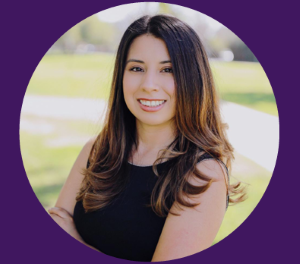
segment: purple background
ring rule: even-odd
[[[271,1],[252,0],[251,2],[241,1],[194,1],[187,0],[169,2],[192,8],[212,17],[226,26],[245,42],[256,56],[263,67],[274,90],[280,117],[280,144],[277,164],[270,184],[263,198],[254,211],[242,225],[227,238],[209,249],[187,258],[173,261],[175,263],[225,263],[240,262],[244,264],[269,262],[296,263],[299,233],[299,195],[299,168],[292,168],[298,158],[299,112],[297,107],[299,103],[299,43],[296,39],[298,18],[296,1],[284,1],[284,5]],[[43,208],[33,192],[26,176],[21,157],[19,142],[19,124],[22,102],[29,80],[39,62],[46,52],[59,37],[77,23],[91,15],[107,8],[126,3],[119,1],[109,1],[108,5],[99,0],[61,0],[41,1],[33,0],[23,1],[19,0],[1,4],[1,88],[2,93],[1,112],[4,117],[1,122],[2,132],[2,161],[1,194],[2,198],[1,215],[1,239],[2,243],[0,259],[1,263],[24,263],[27,259],[31,263],[120,263],[130,262],[103,255],[83,245],[72,238],[56,225]]]

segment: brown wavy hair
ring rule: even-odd
[[[166,216],[170,211],[171,204],[175,201],[184,206],[192,207],[198,205],[187,202],[183,195],[187,196],[206,192],[213,180],[199,171],[196,166],[201,156],[206,154],[226,165],[230,172],[231,163],[234,158],[232,145],[228,142],[225,131],[226,125],[222,123],[219,108],[219,103],[212,74],[204,47],[197,34],[189,25],[174,17],[163,15],[144,16],[132,23],[125,32],[122,38],[117,52],[109,101],[103,128],[96,139],[89,156],[89,167],[83,170],[84,180],[81,188],[76,198],[77,202],[82,200],[86,212],[95,211],[108,205],[121,193],[125,186],[129,176],[129,166],[128,161],[133,147],[137,148],[137,137],[135,116],[130,112],[125,103],[123,91],[123,77],[128,51],[133,40],[139,36],[149,34],[164,41],[168,49],[171,60],[176,90],[176,111],[174,119],[176,127],[176,136],[173,142],[165,149],[161,151],[161,156],[153,163],[153,169],[158,178],[151,197],[151,205],[155,213],[160,216]],[[228,193],[230,197],[229,202],[235,203],[245,198],[244,190],[240,188],[240,183],[230,185],[228,181]],[[195,186],[189,183],[189,175],[194,175],[207,183],[202,186]],[[156,166],[165,158],[167,158],[167,170],[159,174]],[[235,194],[239,197],[234,199]]]

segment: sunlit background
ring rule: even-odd
[[[115,7],[98,13],[82,21],[72,28],[51,46],[37,67],[28,86],[22,108],[20,124],[20,137],[21,151],[26,172],[34,192],[45,209],[53,206],[75,160],[85,142],[100,131],[109,91],[116,50],[122,35],[131,22],[143,15],[168,14],[178,17],[194,28],[202,40],[208,53],[216,84],[222,100],[221,107],[223,118],[229,125],[228,136],[235,149],[235,159],[232,172],[232,181],[236,178],[248,186],[248,200],[238,205],[229,207],[215,243],[224,238],[239,226],[249,215],[258,203],[265,191],[271,178],[276,161],[279,139],[279,129],[278,114],[275,99],[268,79],[257,59],[241,39],[220,23],[201,13],[180,6],[161,3],[137,3]]]

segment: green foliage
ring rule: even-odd
[[[211,65],[216,85],[222,100],[233,102],[239,104],[273,115],[278,116],[278,112],[275,99],[271,85],[263,69],[259,63],[247,62],[225,62],[213,61]]]
[[[20,130],[20,137],[21,151],[25,170],[34,192],[44,208],[47,209],[54,206],[63,185],[76,158],[85,142],[91,137],[95,135],[99,132],[100,127],[91,123],[74,121],[58,120],[47,118],[40,118],[32,116],[23,116],[22,120],[38,126],[44,122],[53,127],[52,131],[45,134],[38,134],[33,131]],[[248,185],[248,198],[246,201],[228,208],[222,225],[214,243],[218,242],[235,230],[252,212],[260,200],[266,189],[271,177],[271,173],[262,168],[253,162],[238,155],[236,161],[241,169],[237,170],[233,170],[233,176],[242,181]]]
[[[84,143],[92,136],[99,132],[100,125],[96,126],[88,122],[84,122],[39,118],[32,116],[22,116],[22,120],[38,126],[45,122],[52,127],[52,131],[41,134],[33,130],[20,130],[20,137],[21,150],[25,169],[32,188],[42,205],[47,209],[55,204],[55,202],[72,166]],[[48,55],[43,58],[32,77],[27,90],[28,94],[108,99],[110,83],[113,70],[114,56],[107,54],[90,54],[86,55]],[[262,111],[277,115],[277,109],[275,99],[269,82],[260,64],[235,62],[228,63],[218,62],[212,62],[212,68],[218,89],[222,99],[238,103]],[[265,170],[253,162],[242,157],[237,163],[245,169],[233,172],[233,176],[249,184],[248,189],[248,199],[244,202],[228,208],[220,230],[214,243],[218,242],[236,229],[251,213],[259,202],[267,187],[271,177],[271,173]]]
[[[56,49],[65,53],[73,53],[77,49],[79,44],[92,44],[95,48],[103,50],[109,50],[113,47],[113,43],[116,43],[116,40],[119,40],[119,31],[114,25],[107,23],[102,22],[94,15],[89,17],[77,24],[60,37],[57,41],[53,46],[51,50],[55,50]]]
[[[75,55],[56,55],[46,55],[40,62],[33,75],[27,88],[27,94],[61,96],[73,97],[94,98],[108,98],[111,82],[111,78],[113,70],[114,57],[109,54],[97,54]]]
[[[114,57],[112,54],[103,54],[67,55],[46,55],[41,61],[33,75],[27,89],[27,94],[33,94],[59,96],[94,98],[98,98],[107,99],[109,95],[110,85],[113,71]],[[212,61],[211,65],[217,87],[221,95],[221,99],[233,102],[274,115],[278,115],[275,99],[273,92],[268,79],[263,69],[259,63],[233,62],[226,62]]]
[[[270,85],[269,81],[263,69],[259,63],[249,62],[240,62],[232,61],[234,62],[211,61],[211,67],[213,71],[215,82],[221,93],[230,93],[234,92],[239,93],[261,93],[268,94],[272,93],[272,89]]]
[[[215,239],[214,244],[217,243],[226,237],[238,228],[249,216],[258,204],[264,193],[270,181],[271,174],[266,171],[256,175],[252,175],[248,178],[244,180],[247,184],[247,194],[248,198],[244,201],[238,204],[234,205],[229,205],[220,229]],[[236,175],[237,179],[242,179],[244,175]]]
[[[20,144],[24,167],[31,185],[37,197],[43,206],[47,208],[54,205],[58,197],[59,192],[68,175],[71,168],[83,145],[90,138],[95,135],[100,131],[101,125],[96,125],[89,122],[80,121],[60,120],[23,115],[21,121],[30,124],[29,128],[23,127],[21,122],[20,140]],[[40,133],[37,128],[41,127],[45,124],[52,130]]]

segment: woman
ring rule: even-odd
[[[239,193],[238,185],[232,186],[228,184],[227,171],[233,158],[233,148],[227,140],[223,125],[221,121],[217,97],[206,53],[200,40],[195,31],[183,22],[173,17],[162,15],[151,17],[145,16],[132,23],[122,37],[117,54],[109,103],[105,124],[100,134],[86,144],[79,155],[61,192],[55,207],[49,210],[50,215],[66,231],[75,238],[89,246],[114,257],[139,261],[162,261],[180,258],[197,253],[207,248],[212,244],[224,217],[228,201],[237,202],[228,196]]]

